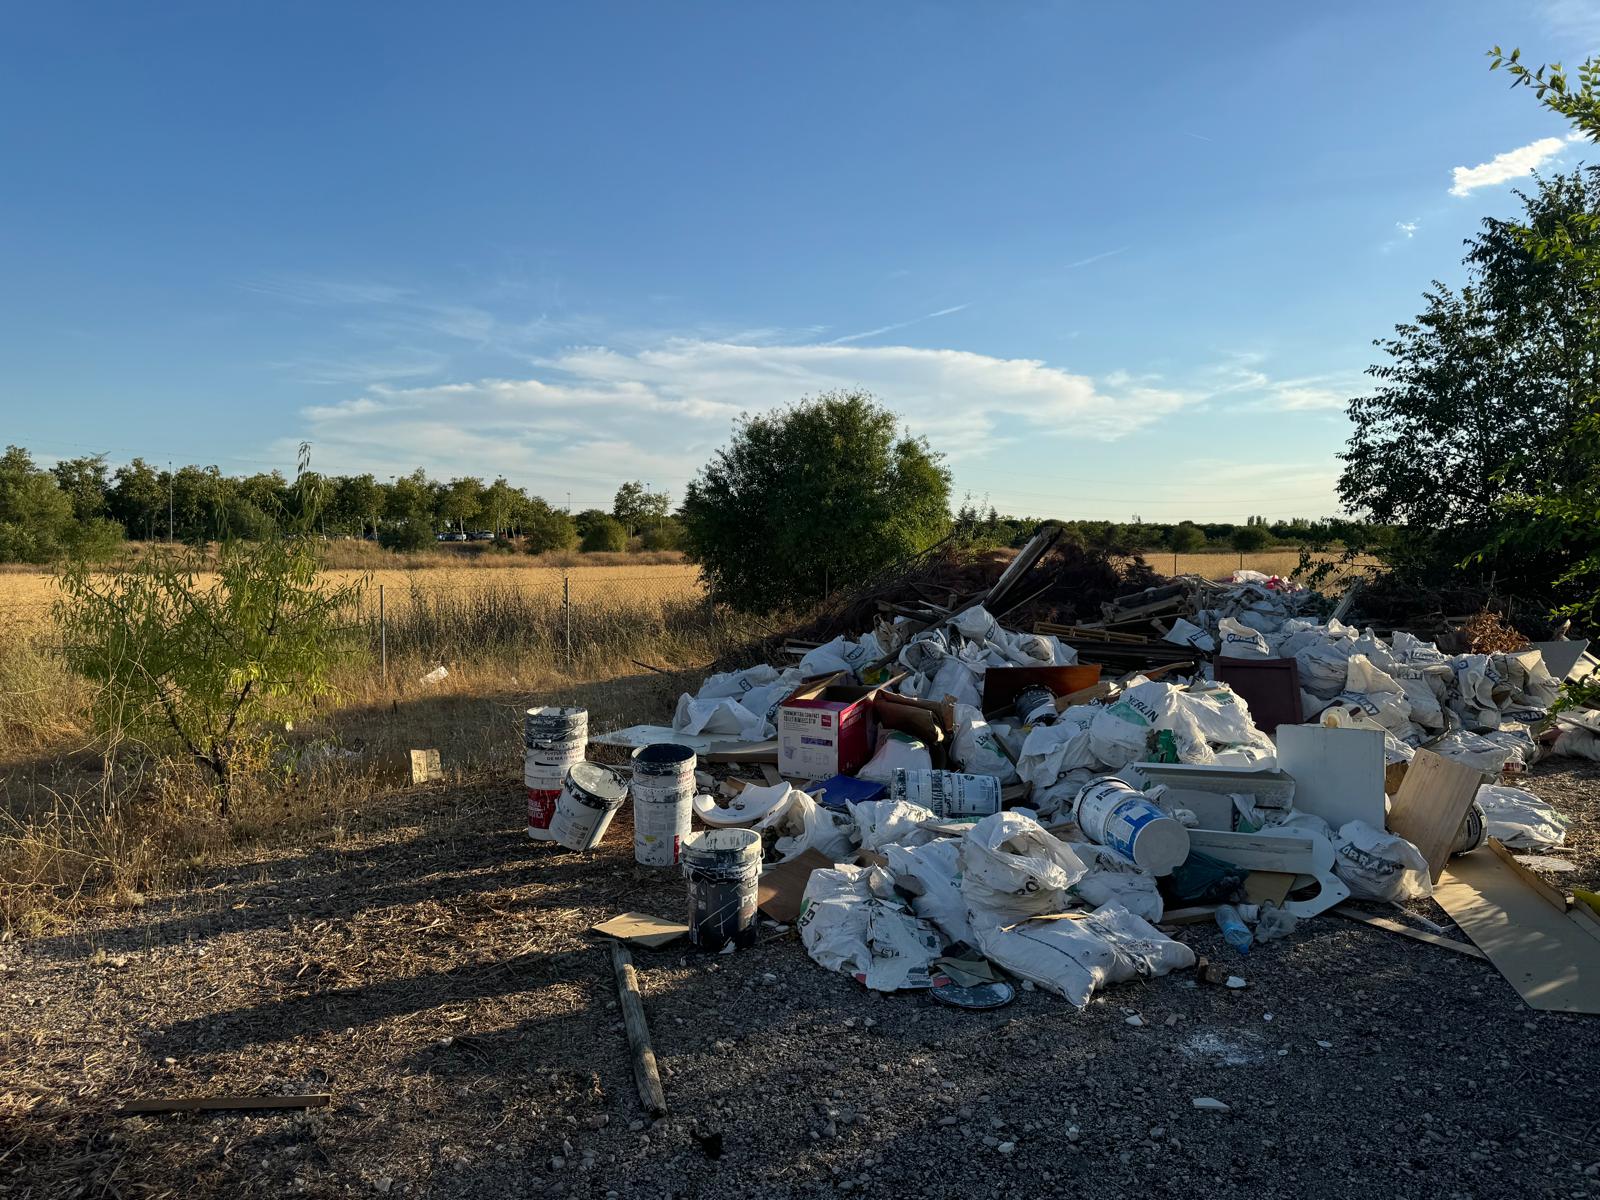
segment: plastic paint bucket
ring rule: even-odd
[[[590,850],[600,842],[627,795],[628,785],[611,769],[593,763],[579,762],[569,771],[549,826],[549,838],[572,850]]]
[[[550,840],[549,826],[568,772],[575,765],[584,760],[587,744],[587,710],[575,707],[536,707],[526,710],[524,720],[524,785],[527,791],[528,809],[528,837],[538,840]]]
[[[527,834],[530,839],[551,841],[551,836],[549,827],[559,801],[561,791],[559,787],[554,789],[527,787]]]
[[[1483,847],[1487,840],[1487,815],[1482,805],[1475,799],[1463,819],[1458,829],[1456,839],[1450,852],[1452,856],[1464,854]]]
[[[1055,705],[1056,695],[1043,685],[1030,685],[1019,692],[1015,701],[1016,714],[1023,724],[1031,725],[1043,722],[1053,722],[1057,715]]]
[[[703,950],[718,951],[730,942],[743,948],[753,944],[756,936],[755,918],[762,854],[760,833],[747,829],[712,829],[690,834],[683,841],[681,858],[687,882],[687,919],[691,944]]]
[[[1168,874],[1189,857],[1190,848],[1188,830],[1177,820],[1153,803],[1145,794],[1119,778],[1104,777],[1090,782],[1080,792],[1076,800],[1075,819],[1084,833],[1091,841],[1114,850],[1157,876]]]
[[[682,839],[690,833],[696,762],[695,753],[686,747],[672,744],[651,744],[632,753],[633,777],[631,791],[634,805],[635,857],[638,863],[649,866],[673,866],[679,862]]]
[[[965,774],[946,771],[896,768],[890,790],[890,798],[921,806],[944,818],[991,815],[1001,810],[1001,786],[998,777],[990,775]]]

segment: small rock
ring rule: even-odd
[[[1217,1099],[1209,1097],[1195,1097],[1192,1102],[1194,1108],[1199,1111],[1216,1112],[1231,1112],[1231,1106]]]
[[[1333,1043],[1325,1040],[1318,1040],[1316,1043],[1317,1046],[1324,1049],[1329,1049],[1333,1048]]]
[[[958,1123],[958,1118],[952,1114],[941,1118],[939,1122],[941,1126],[949,1127],[954,1126]]]
[[[1144,1023],[1142,1017],[1136,1014],[1125,1018],[1125,1024],[1136,1027],[1142,1027]]]
[[[610,1118],[609,1114],[594,1114],[585,1119],[585,1123],[586,1127],[592,1130],[598,1130],[607,1126],[609,1122]]]
[[[1166,1131],[1164,1127],[1160,1126],[1155,1126],[1148,1131],[1148,1135],[1151,1141],[1158,1141],[1165,1136]]]
[[[557,1156],[553,1156],[550,1160],[550,1168],[557,1171],[565,1169],[566,1161],[563,1157]]]
[[[1247,981],[1240,977],[1231,975],[1225,980],[1226,988],[1233,989],[1241,989],[1247,987]]]
[[[1011,1141],[1006,1141],[999,1144],[996,1148],[999,1154],[1010,1156],[1016,1150],[1016,1143]]]
[[[629,1126],[630,1132],[639,1132],[645,1130],[645,1122],[642,1120],[633,1120]]]
[[[395,1181],[392,1177],[384,1176],[376,1180],[374,1186],[377,1191],[383,1194],[387,1194],[393,1189]]]
[[[1173,1027],[1178,1023],[1179,1017],[1177,1013],[1172,1013],[1165,1019],[1164,1024],[1169,1027]]]
[[[1024,980],[1022,983],[1022,990],[1031,992],[1035,990],[1035,986],[1031,980]]]
[[[982,1140],[984,1145],[989,1148],[996,1148],[1001,1144],[999,1139],[991,1135],[986,1135]]]
[[[164,1065],[169,1066],[177,1066],[177,1058],[169,1056],[164,1058],[163,1061]]]

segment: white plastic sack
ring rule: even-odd
[[[1556,755],[1584,758],[1595,761],[1600,761],[1600,736],[1585,728],[1574,726],[1562,727],[1550,751]]]
[[[934,835],[921,827],[921,823],[933,820],[936,815],[929,809],[900,800],[886,800],[858,802],[849,806],[850,816],[856,826],[857,840],[862,850],[880,850],[892,844],[915,846],[931,841]]]
[[[799,663],[800,674],[805,677],[826,674],[841,670],[853,672],[881,656],[876,640],[870,632],[856,642],[841,636],[808,652]]]
[[[1071,849],[1089,867],[1088,872],[1068,890],[1084,903],[1092,907],[1115,903],[1147,921],[1159,922],[1163,914],[1163,903],[1154,877],[1120,854],[1105,847],[1084,843],[1069,843]]]
[[[898,731],[885,731],[881,736],[873,757],[854,774],[858,778],[887,785],[891,783],[896,769],[917,770],[932,770],[931,756],[924,743],[908,734]]]
[[[1496,773],[1501,771],[1512,754],[1514,748],[1500,744],[1476,733],[1457,729],[1446,734],[1429,746],[1432,751],[1442,756],[1486,773]]]
[[[1016,811],[1004,811],[981,819],[965,834],[961,844],[962,893],[972,913],[975,927],[981,919],[1006,923],[1044,912],[1058,911],[1066,906],[1065,891],[1087,873],[1087,868],[1066,844],[1044,830],[1036,821]]]
[[[734,700],[727,698],[705,700],[697,699],[686,693],[680,696],[673,718],[673,728],[676,732],[691,734],[726,735],[741,741],[762,741],[771,737],[775,731],[762,714],[753,713]]]
[[[979,709],[971,705],[959,704],[954,709],[956,728],[953,747],[954,755],[962,771],[971,774],[993,775],[1004,785],[1015,782],[1018,777],[1016,768],[1002,750],[996,737]]]
[[[1086,706],[1077,706],[1078,718],[1070,718],[1064,713],[1054,725],[1037,725],[1032,727],[1023,743],[1017,766],[1018,775],[1037,789],[1050,787],[1068,770],[1096,767],[1097,761],[1091,747],[1089,726],[1095,713]]]
[[[1486,833],[1511,849],[1543,850],[1562,846],[1569,822],[1567,818],[1531,792],[1516,787],[1485,785],[1479,788],[1477,800],[1484,810],[1486,818]]]
[[[1096,760],[1114,771],[1144,758],[1153,731],[1169,722],[1173,707],[1170,684],[1148,681],[1128,688],[1114,703],[1096,709],[1090,728],[1090,748]]]
[[[738,698],[754,688],[775,683],[779,678],[779,672],[775,667],[763,664],[740,671],[712,675],[705,678],[695,697],[702,700],[725,698]]]
[[[1164,636],[1163,640],[1176,644],[1189,646],[1209,654],[1216,650],[1216,640],[1201,627],[1181,617],[1174,619],[1172,627]]]
[[[959,884],[960,860],[960,841],[950,838],[939,838],[922,845],[891,844],[883,846],[881,851],[887,859],[887,870],[897,885],[915,893],[911,905],[916,915],[934,923],[951,942],[974,942],[974,937]]]
[[[1005,931],[997,926],[977,928],[978,946],[995,964],[1064,997],[1079,1008],[1086,1006],[1094,991],[1105,984],[1164,975],[1170,971],[1193,966],[1196,957],[1188,947],[1163,935],[1149,923],[1114,903],[1078,919],[1034,920]]]
[[[1335,838],[1335,874],[1346,883],[1353,897],[1397,902],[1432,895],[1432,888],[1427,861],[1413,844],[1397,835],[1375,829],[1366,823],[1358,820],[1343,824]]]
[[[805,793],[796,791],[787,807],[758,823],[754,828],[764,832],[770,830],[776,835],[773,848],[782,862],[794,859],[810,848],[837,862],[854,857],[856,825],[851,814],[819,805]]]
[[[1217,653],[1219,657],[1253,659],[1266,659],[1274,657],[1272,650],[1261,632],[1232,618],[1224,617],[1218,623]]]
[[[827,969],[849,974],[873,990],[886,991],[930,986],[930,965],[943,949],[942,939],[928,922],[920,920],[901,905],[873,896],[868,868],[844,867],[814,871],[808,880],[797,924],[803,945],[814,961]]]
[[[971,667],[957,657],[951,656],[943,659],[921,698],[941,701],[947,696],[953,697],[956,703],[977,707],[982,704],[976,676]]]

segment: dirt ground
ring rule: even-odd
[[[1177,935],[1250,982],[1242,992],[1195,984],[1192,973],[1112,988],[1082,1012],[1043,992],[1023,991],[1010,1007],[980,1014],[948,1009],[917,992],[880,998],[810,962],[792,932],[769,931],[753,950],[704,958],[677,948],[635,953],[672,1115],[648,1123],[635,1091],[608,953],[586,929],[623,910],[681,914],[684,888],[677,874],[635,867],[626,819],[592,855],[527,841],[519,819],[517,787],[405,792],[332,843],[217,871],[195,888],[87,921],[66,934],[0,943],[0,1197],[288,1196],[593,1197],[898,1195],[1359,1197],[1600,1196],[1600,1118],[1591,1095],[1600,1061],[1600,1019],[1531,1012],[1489,964],[1327,916],[1241,960],[1205,925]],[[1600,766],[1557,760],[1536,770],[1531,786],[1574,817],[1571,883],[1600,882]],[[164,1094],[332,1092],[332,1106],[302,1113],[116,1116],[120,1103]],[[1195,1097],[1223,1100],[1229,1113],[1196,1111]]]

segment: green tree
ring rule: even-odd
[[[1186,521],[1173,526],[1167,533],[1164,540],[1167,548],[1176,553],[1191,553],[1202,549],[1206,543],[1206,534],[1192,522]]]
[[[340,477],[334,482],[327,512],[328,522],[337,529],[356,536],[364,536],[369,530],[376,531],[384,497],[383,491],[372,474]]]
[[[481,480],[471,477],[452,479],[439,493],[438,514],[442,521],[463,532],[478,519],[481,513],[485,489]]]
[[[580,540],[588,536],[589,532],[597,526],[613,519],[608,513],[598,509],[587,509],[579,512],[573,518],[576,531]]]
[[[575,523],[571,515],[559,509],[554,509],[540,498],[531,498],[527,502],[522,521],[527,552],[537,554],[570,550],[577,544],[579,537]]]
[[[1272,537],[1265,527],[1257,525],[1235,526],[1229,538],[1229,542],[1233,549],[1241,555],[1259,552],[1271,544]]]
[[[527,503],[504,477],[497,477],[484,491],[481,501],[481,510],[488,519],[491,530],[499,537],[509,532],[520,509]]]
[[[270,723],[290,719],[331,688],[330,670],[349,640],[349,610],[363,583],[333,586],[320,579],[315,542],[273,531],[257,542],[226,539],[218,549],[214,571],[199,549],[157,550],[106,574],[79,560],[63,573],[57,617],[70,667],[93,683],[93,717],[110,744],[126,736],[158,752],[180,753],[209,771],[223,818],[228,816],[233,782],[239,770],[262,763],[271,740]]]
[[[668,492],[651,492],[641,481],[629,481],[620,486],[615,496],[612,516],[624,526],[630,537],[666,518],[671,503]]]
[[[654,521],[640,534],[642,548],[651,551],[675,551],[683,548],[685,534],[683,524],[676,517],[665,515]]]
[[[580,548],[584,552],[619,552],[627,550],[628,540],[627,531],[621,523],[608,515],[603,514],[598,520],[591,522],[588,532],[583,535]]]
[[[110,515],[122,524],[128,537],[150,541],[156,538],[158,529],[163,528],[167,510],[167,486],[161,473],[141,458],[134,458],[131,463],[117,469],[113,474],[109,500]]]
[[[71,500],[74,520],[84,523],[107,515],[110,484],[106,455],[100,454],[59,461],[50,470],[60,488]]]
[[[68,538],[73,518],[72,499],[59,487],[54,474],[36,466],[26,449],[9,445],[0,460],[0,561],[39,563],[49,562],[63,551]]]
[[[1527,522],[1506,506],[1515,498],[1560,493],[1592,477],[1597,462],[1574,433],[1592,409],[1600,384],[1600,291],[1584,257],[1600,246],[1600,235],[1591,218],[1600,212],[1600,170],[1588,168],[1538,181],[1535,191],[1522,195],[1523,222],[1486,219],[1464,257],[1469,281],[1458,291],[1437,283],[1426,293],[1424,313],[1379,344],[1390,360],[1368,370],[1380,385],[1371,395],[1351,400],[1347,409],[1354,428],[1338,488],[1346,507],[1376,523],[1401,527],[1384,559],[1401,580],[1433,587],[1516,580],[1520,594],[1552,595],[1565,558],[1553,547],[1512,549],[1501,537]],[[1569,238],[1577,254],[1543,254],[1533,242]]]
[[[924,440],[901,435],[894,415],[865,393],[836,391],[774,412],[741,418],[727,447],[718,451],[689,486],[682,510],[688,549],[718,599],[749,611],[811,603],[833,588],[857,584],[881,568],[929,546],[950,528],[949,472]]]
[[[424,469],[420,467],[410,475],[399,477],[389,486],[385,500],[383,524],[379,533],[379,543],[388,549],[404,552],[419,551],[433,543],[435,524],[435,493]]]

